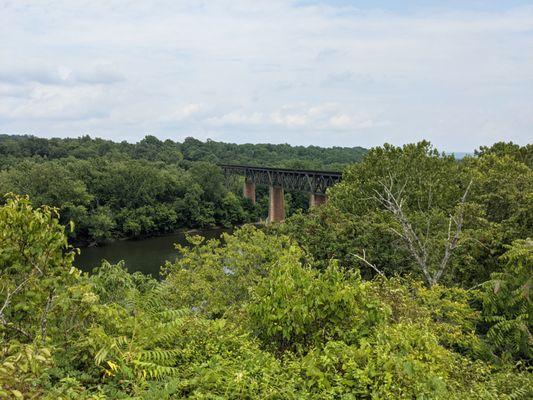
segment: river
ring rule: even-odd
[[[116,263],[121,260],[124,260],[128,271],[133,272],[138,271],[158,278],[160,266],[164,265],[165,261],[174,261],[178,253],[174,247],[174,243],[178,243],[184,245],[188,244],[185,238],[186,231],[173,234],[133,240],[121,240],[112,242],[102,246],[89,247],[80,249],[81,253],[75,259],[74,264],[82,270],[89,272],[95,267],[100,265],[101,261],[105,259],[111,263]],[[214,228],[190,232],[202,236],[208,239],[220,237],[222,233],[231,231],[230,229],[218,228]]]

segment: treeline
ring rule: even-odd
[[[351,148],[341,147],[324,148],[316,146],[291,146],[287,144],[235,144],[218,142],[207,139],[206,143],[188,136],[182,144],[171,140],[162,141],[153,136],[147,136],[139,142],[134,144],[124,141],[119,143],[102,139],[93,139],[88,136],[62,139],[58,138],[46,139],[32,136],[0,135],[0,168],[9,165],[21,158],[38,157],[50,160],[71,157],[84,160],[104,156],[116,159],[135,159],[178,164],[182,161],[206,161],[212,163],[257,165],[261,166],[337,170],[341,170],[345,165],[359,161],[366,151],[364,148],[358,147]]]
[[[176,231],[180,228],[206,227],[216,225],[230,226],[258,220],[267,213],[267,194],[265,188],[258,190],[258,205],[254,206],[240,195],[242,189],[238,179],[226,180],[216,162],[247,163],[273,166],[280,165],[297,167],[335,168],[358,159],[363,150],[343,148],[324,149],[316,147],[293,147],[286,145],[235,145],[209,141],[205,143],[191,138],[179,143],[168,140],[163,142],[150,135],[136,144],[124,142],[118,143],[86,136],[78,139],[44,139],[31,136],[5,136],[0,136],[0,194],[11,192],[30,195],[35,205],[50,205],[58,208],[64,225],[73,220],[74,230],[70,235],[71,240],[79,244],[102,241],[112,238],[146,236]],[[303,194],[287,194],[287,205],[289,213],[306,206],[307,199]]]
[[[181,255],[162,266],[160,281],[139,273],[129,274],[123,264],[103,263],[90,274],[81,274],[72,264],[75,255],[53,208],[34,208],[27,198],[10,195],[0,212],[0,397],[58,399],[220,399],[341,399],[530,400],[533,396],[532,288],[533,270],[533,172],[530,164],[532,148],[500,143],[460,162],[437,152],[428,142],[397,147],[386,145],[371,150],[360,163],[347,168],[342,182],[330,189],[330,204],[290,218],[283,224],[259,229],[248,224],[214,241],[190,236],[190,246],[179,248]]]

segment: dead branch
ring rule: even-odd
[[[379,181],[383,191],[374,190],[375,195],[374,198],[386,208],[395,218],[401,225],[403,234],[392,228],[393,232],[403,239],[407,246],[409,251],[419,266],[428,284],[433,285],[437,283],[447,268],[452,253],[457,248],[462,229],[466,199],[473,181],[471,180],[460,200],[459,207],[459,212],[457,217],[450,215],[448,227],[448,234],[445,243],[444,254],[437,270],[433,275],[429,270],[428,263],[427,241],[429,236],[430,224],[429,219],[426,228],[426,236],[424,242],[419,238],[405,214],[403,208],[404,199],[400,196],[407,185],[405,183],[397,193],[393,193],[394,187],[394,181],[392,175],[389,174],[389,184]],[[455,223],[455,231],[452,237],[452,223]],[[432,193],[430,191],[430,197],[428,204],[431,204]],[[366,262],[366,260],[358,256],[357,257]]]
[[[432,278],[427,265],[427,260],[428,256],[425,247],[412,227],[404,213],[403,208],[403,203],[404,201],[400,196],[393,193],[393,182],[391,179],[390,186],[385,185],[383,182],[379,181],[384,191],[384,195],[375,189],[376,198],[396,219],[400,224],[402,228],[403,234],[401,234],[395,230],[392,230],[402,238],[407,245],[410,252],[421,269],[427,281],[430,282]],[[403,191],[406,185],[404,184],[401,190]]]
[[[47,317],[52,304],[54,297],[53,295],[54,291],[53,289],[49,294],[45,307],[45,308],[41,317],[41,339],[43,347],[46,343],[47,327]]]
[[[30,273],[13,291],[7,290],[6,297],[2,306],[0,309],[0,324],[6,328],[14,330],[19,333],[25,336],[29,339],[32,339],[32,336],[21,328],[9,322],[6,318],[4,314],[5,309],[10,306],[13,296],[19,292],[26,284],[32,277],[32,273]]]
[[[26,278],[11,292],[7,289],[6,299],[5,297],[4,303],[0,309],[0,318],[1,320],[4,316],[4,310],[10,305],[13,294],[14,295],[19,291],[21,290],[24,285],[28,282],[31,277],[31,275]]]
[[[462,227],[464,219],[464,213],[467,195],[473,182],[471,179],[460,201],[459,208],[459,213],[456,220],[453,216],[450,216],[448,232],[448,238],[445,245],[445,252],[440,264],[439,268],[435,275],[435,283],[438,281],[446,269],[450,258],[452,253],[457,247],[460,236],[462,231]],[[455,232],[453,238],[451,238],[451,226],[452,220],[455,222],[456,226]]]
[[[356,254],[353,254],[351,255],[362,261],[380,275],[380,276],[385,277],[385,274],[381,271],[373,264],[369,262],[366,258],[366,254],[364,249],[363,252],[363,257],[360,256]]]

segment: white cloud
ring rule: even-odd
[[[259,112],[253,112],[249,114],[243,111],[237,110],[222,115],[209,118],[208,122],[214,126],[237,125],[256,125],[265,123],[265,119],[263,114]]]
[[[332,116],[329,120],[330,125],[333,127],[343,128],[352,126],[353,122],[351,117],[345,114],[337,114],[339,115]]]
[[[288,128],[297,127],[304,127],[308,125],[309,121],[309,117],[305,114],[289,113],[285,113],[278,111],[270,114],[270,120],[275,124],[283,126]]]
[[[192,104],[187,104],[177,108],[172,114],[171,113],[170,119],[179,120],[183,120],[188,118],[194,115],[199,113],[202,109],[200,105],[191,103]]]
[[[103,84],[107,85],[123,81],[124,77],[110,66],[101,65],[83,66],[75,70],[63,65],[52,66],[48,63],[37,61],[32,61],[31,66],[24,63],[14,64],[10,65],[6,63],[0,66],[0,82],[13,85],[37,84],[48,85],[69,85],[92,84]]]
[[[308,6],[286,1],[251,2],[242,0],[182,1],[160,0],[145,2],[105,0],[8,2],[0,0],[0,132],[31,132],[50,135],[77,135],[85,133],[135,141],[147,133],[180,139],[192,134],[235,142],[256,141],[284,141],[303,144],[372,146],[384,142],[402,143],[427,137],[448,150],[466,150],[496,140],[530,141],[533,124],[533,7],[510,7],[502,0],[500,6],[472,11],[467,8],[411,9],[399,13],[396,1],[381,10],[334,5],[318,1]]]
[[[0,119],[4,118],[8,120],[26,120],[28,121],[37,120],[36,124],[42,124],[44,120],[81,120],[97,118],[101,118],[107,115],[109,110],[103,105],[98,102],[102,94],[101,88],[87,87],[81,87],[37,85],[31,89],[24,101],[12,102],[9,108],[9,101],[0,102],[0,105],[7,104],[7,106],[0,107]]]
[[[210,117],[207,122],[216,127],[232,126],[237,131],[248,128],[278,129],[286,129],[299,132],[303,129],[312,137],[316,137],[317,132],[337,131],[341,130],[350,131],[365,128],[376,127],[376,123],[369,114],[360,112],[351,114],[343,109],[341,104],[329,103],[310,106],[304,103],[285,105],[277,109],[262,113],[250,110],[240,109],[225,113],[219,116]],[[383,120],[382,125],[388,123]]]

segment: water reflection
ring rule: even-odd
[[[164,264],[166,260],[173,261],[178,254],[174,247],[174,243],[178,243],[183,245],[187,244],[185,237],[185,232],[180,232],[175,234],[148,238],[139,240],[128,240],[116,241],[103,246],[97,247],[81,248],[81,253],[75,259],[74,264],[84,271],[91,271],[94,267],[99,266],[102,260],[104,259],[112,263],[116,263],[123,259],[127,268],[130,272],[138,271],[158,277],[160,268]],[[207,239],[220,237],[222,233],[232,231],[228,229],[217,228],[195,231],[193,233],[206,237]]]

